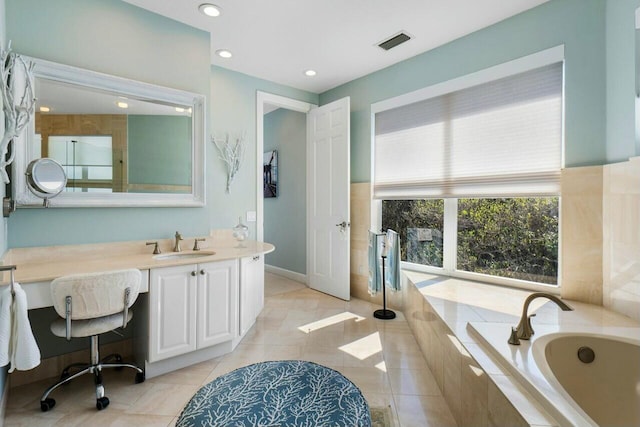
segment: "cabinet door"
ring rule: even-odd
[[[238,261],[234,260],[215,262],[198,265],[198,310],[197,347],[202,348],[221,343],[237,337],[238,289]]]
[[[149,331],[149,361],[152,362],[190,352],[196,349],[196,308],[197,276],[191,274],[196,271],[196,265],[189,265],[164,268],[152,269],[150,274],[149,307],[150,320]]]
[[[241,258],[240,296],[240,335],[244,335],[253,325],[257,317],[264,307],[264,255],[258,255],[253,257]]]

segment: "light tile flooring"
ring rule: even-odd
[[[184,405],[198,389],[218,376],[245,365],[265,360],[294,359],[308,360],[334,368],[353,381],[362,391],[371,406],[391,406],[394,426],[456,426],[455,422],[401,312],[395,320],[385,321],[372,318],[373,311],[379,307],[357,299],[346,302],[309,289],[305,286],[279,276],[266,273],[265,308],[256,323],[233,353],[133,385],[133,372],[106,371],[104,375],[106,393],[112,403],[103,411],[96,411],[91,376],[85,376],[51,394],[58,402],[52,411],[41,413],[38,398],[52,379],[10,389],[5,426],[173,426]]]

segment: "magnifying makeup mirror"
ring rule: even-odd
[[[29,190],[35,195],[44,200],[43,207],[49,207],[49,200],[62,192],[66,185],[67,179],[64,169],[57,161],[49,158],[40,158],[30,162],[25,173]]]

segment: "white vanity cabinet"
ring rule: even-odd
[[[153,362],[188,353],[237,338],[238,292],[238,261],[231,260],[152,269],[150,273],[149,300],[149,344],[148,361]]]
[[[264,306],[264,254],[256,255],[256,256],[241,258],[240,263],[240,334],[242,337],[253,325]]]
[[[231,340],[238,335],[237,317],[238,309],[238,274],[237,259],[227,261],[223,261],[198,265],[198,276],[196,346],[199,349]]]

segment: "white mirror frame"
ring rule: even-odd
[[[88,88],[108,91],[144,100],[164,102],[192,107],[192,186],[190,194],[150,193],[62,193],[50,202],[50,207],[201,207],[205,205],[205,97],[202,95],[114,76],[35,58],[24,57],[35,64],[31,78],[41,78]],[[41,207],[43,203],[28,190],[25,173],[29,161],[33,159],[32,149],[35,135],[35,117],[25,128],[21,136],[14,141],[13,148],[16,154],[12,172],[12,188],[17,207]]]

